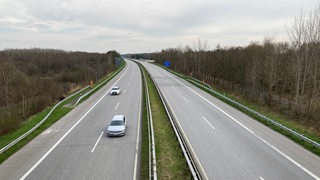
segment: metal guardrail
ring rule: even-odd
[[[154,78],[151,76],[150,76],[159,94],[161,100],[165,108],[166,112],[168,116],[177,138],[178,140],[183,153],[186,160],[189,168],[191,172],[193,179],[197,180],[202,178],[205,175],[202,175],[201,171],[198,170],[198,164],[193,160],[196,159],[192,157],[196,157],[195,156],[190,149],[191,145],[188,143],[187,143],[185,135],[182,132],[181,128],[178,123],[177,123],[173,112],[164,95],[158,86],[155,82]]]
[[[25,133],[1,149],[0,150],[0,154],[1,154],[19,142],[34,131],[41,125],[45,122],[52,113],[58,106],[72,97],[78,93],[82,91],[88,87],[87,85],[86,87],[74,93],[56,104],[50,111],[42,120],[29,130]],[[77,102],[76,102],[74,106],[76,106],[80,101],[83,98],[93,91],[98,88],[102,85],[107,81],[112,78],[121,71],[124,67],[124,66],[122,67],[116,71],[113,75],[109,77],[93,89],[88,92],[80,97]]]
[[[88,87],[88,86],[74,93],[61,101],[57,103],[43,119],[33,127],[25,133],[7,145],[0,150],[0,154],[1,154],[19,142],[34,131],[41,125],[45,122],[55,109],[61,104],[75,95]]]
[[[224,100],[248,112],[253,115],[258,117],[271,124],[293,135],[298,138],[311,144],[315,147],[318,148],[320,148],[320,144],[297,132],[265,116],[243,105],[238,102],[231,99],[213,90],[210,85],[202,82],[194,78],[189,78],[186,80],[197,85],[207,90]],[[165,69],[168,71],[181,77],[185,77],[184,76],[172,71],[168,69]],[[202,85],[205,84],[206,86]]]
[[[88,92],[83,95],[78,99],[74,105],[75,106],[85,97],[92,92],[101,86],[115,76],[126,66],[123,66],[120,68],[113,74],[102,82],[97,86]]]
[[[140,69],[142,72],[145,85],[146,94],[146,98],[148,117],[147,115],[148,121],[148,131],[150,128],[149,137],[149,160],[150,158],[149,167],[149,179],[157,180],[157,166],[156,161],[155,142],[154,133],[152,115],[152,111],[150,103],[149,93],[148,88],[146,77],[144,72],[141,67]],[[151,136],[151,148],[150,145],[150,134]],[[150,154],[152,157],[152,162],[150,156]],[[139,67],[141,65],[140,63]]]
[[[120,72],[123,68],[123,67],[119,69],[115,72],[115,73],[106,79],[97,86],[86,93],[79,98],[73,106],[75,107],[82,99],[95,90],[101,86],[112,78]]]

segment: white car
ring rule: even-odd
[[[112,119],[110,123],[107,128],[106,132],[107,136],[124,136],[126,133],[126,120],[124,115],[115,115]]]
[[[114,86],[114,88],[113,86],[110,92],[111,95],[119,95],[121,91],[119,87],[118,86]]]

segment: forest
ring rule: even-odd
[[[316,8],[315,10],[307,14],[302,13],[295,17],[291,27],[288,31],[289,41],[285,42],[277,41],[276,37],[267,37],[261,42],[252,42],[248,45],[244,47],[222,47],[219,45],[214,49],[210,51],[206,40],[199,40],[194,43],[193,47],[188,46],[182,47],[165,49],[159,52],[148,54],[133,54],[128,56],[135,58],[153,59],[159,64],[163,65],[164,61],[167,60],[171,62],[170,69],[196,78],[226,91],[232,92],[237,97],[242,97],[281,113],[289,118],[305,125],[312,131],[320,136],[320,31],[320,8]]]
[[[21,123],[31,116],[43,110],[54,103],[64,98],[73,92],[89,84],[91,80],[96,81],[115,69],[115,58],[121,55],[115,51],[110,51],[106,53],[66,52],[68,51],[49,49],[7,49],[0,52],[0,135],[6,134],[18,128]]]

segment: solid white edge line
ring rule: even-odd
[[[303,166],[287,155],[271,144],[270,143],[259,136],[255,134],[253,135],[255,136],[262,141],[267,145],[277,152],[291,162],[297,166],[312,177],[317,180],[320,180],[320,178],[318,177],[310,171]]]
[[[140,133],[139,135],[140,130],[141,112],[142,101],[141,97],[142,89],[142,84],[140,80],[140,101],[139,106],[138,121],[138,125],[136,141],[135,154],[134,169],[134,171],[133,180],[136,180],[137,173],[138,167],[137,169],[138,163],[139,141],[139,137]]]
[[[205,175],[204,179],[208,180],[209,179],[200,161],[197,156],[197,155],[194,150],[189,140],[180,123],[178,119],[178,118],[173,110],[173,109],[169,103],[168,102],[169,109],[172,109],[172,114],[177,123],[181,130],[181,132],[186,139],[185,140],[190,147],[190,151],[192,151],[192,155],[193,153],[195,159],[193,160],[197,162],[200,167],[198,167],[203,173],[204,177]],[[168,99],[167,98],[163,92],[164,99]],[[154,70],[154,68],[150,66],[150,68]],[[167,71],[163,70],[164,73],[167,73],[165,72]]]
[[[115,108],[115,110],[118,108],[119,104],[119,102],[118,102]]]
[[[93,153],[95,149],[103,134],[103,131],[102,131],[94,146],[91,151],[91,153]]]
[[[202,118],[212,129],[215,129],[213,125],[209,122],[208,121],[203,115]]]
[[[191,149],[193,156],[194,154],[195,161],[197,161],[200,167],[199,167],[204,174],[205,178],[204,176],[204,179],[210,179],[207,176],[206,172],[205,172],[203,167],[194,150],[188,138],[181,125],[178,119],[178,118],[173,110],[173,109],[169,103],[168,104],[169,108],[172,109],[172,113],[174,117],[174,118],[176,121],[182,132],[181,132],[186,139],[184,140],[186,140],[188,145],[190,146],[190,151]],[[168,99],[167,98],[163,92],[164,99]]]
[[[245,129],[251,133],[260,140],[273,149],[288,160],[294,164],[309,175],[317,180],[320,180],[320,178],[318,177],[310,171],[300,164],[284,153],[268,142],[259,136],[254,133],[254,132],[237,120],[235,118],[224,111],[208,100],[193,90],[189,87],[185,85],[185,84],[181,82],[177,79],[175,77],[171,76],[172,80],[173,79],[184,86],[197,95],[211,105],[217,109],[230,118],[241,126]]]
[[[24,180],[41,162],[55,149],[68,134],[81,122],[94,107],[106,96],[111,89],[110,87],[109,91],[108,91],[93,105],[79,120],[64,134],[50,149],[27,171],[20,179],[20,180]],[[116,82],[114,85],[118,83],[126,73],[128,69],[128,65],[125,71]]]

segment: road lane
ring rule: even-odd
[[[26,179],[135,179],[137,174],[137,159],[136,155],[137,151],[136,147],[138,142],[140,118],[141,94],[141,82],[140,71],[137,65],[131,61],[127,61],[127,67],[117,77],[72,111],[66,116],[49,128],[47,132],[54,132],[50,129],[60,129],[55,133],[43,133],[6,161],[0,165],[0,179],[18,179],[22,177],[26,174]],[[115,114],[125,114],[128,125],[128,129],[126,136],[118,138],[110,138],[106,136],[104,132],[107,125]],[[112,96],[108,94],[108,91],[115,82],[122,89],[127,89],[126,94],[123,93],[118,96]],[[67,133],[78,121],[78,123],[47,156],[43,156]],[[30,173],[25,173],[38,162],[39,164]],[[39,162],[40,157],[44,157],[43,161]],[[126,84],[131,81],[130,85]],[[117,108],[114,107],[118,103]],[[81,117],[84,117],[80,122]],[[101,99],[99,103],[96,102]]]
[[[287,138],[273,131],[239,111],[227,105],[185,81],[171,74],[156,66],[146,63],[142,63],[152,75],[167,99],[184,131],[209,179],[303,179],[316,179],[320,177],[320,158],[305,150]],[[188,99],[188,103],[181,97],[182,96]],[[214,125],[214,130],[208,123]],[[205,121],[202,117],[205,117]]]

